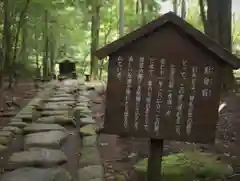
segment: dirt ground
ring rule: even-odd
[[[199,149],[206,152],[213,152],[219,154],[221,159],[228,161],[233,167],[235,172],[233,177],[230,179],[231,181],[240,180],[239,174],[240,172],[240,113],[239,109],[240,101],[240,93],[234,94],[232,93],[222,98],[221,103],[224,107],[219,114],[219,120],[216,135],[216,140],[214,145],[206,145],[192,144],[180,142],[170,141],[165,141],[164,152],[165,155],[176,152],[180,152],[186,150]],[[132,167],[135,162],[140,159],[147,157],[148,153],[148,139],[125,138],[121,138],[117,136],[111,135],[101,134],[99,140],[99,146],[100,152],[105,169],[105,177],[106,181],[113,180],[115,174],[120,174],[124,176],[128,179],[132,173]],[[104,111],[105,107],[104,105],[105,95],[100,95],[96,96],[95,100],[92,106],[92,109],[95,114],[96,120],[101,124],[103,124],[104,116]]]
[[[1,127],[6,124],[7,121],[12,117],[18,113],[37,93],[41,88],[43,85],[43,83],[39,83],[39,88],[37,89],[35,88],[33,80],[29,78],[23,78],[19,80],[17,85],[11,89],[8,88],[8,82],[4,82],[3,91],[0,91],[0,98],[3,98],[2,101],[0,99],[0,127]],[[4,115],[8,115],[9,116],[4,116]]]

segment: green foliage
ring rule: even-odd
[[[44,29],[44,14],[45,10],[48,10],[48,31],[49,51],[53,52],[55,60],[68,56],[74,57],[79,63],[78,68],[79,73],[87,73],[90,68],[91,24],[91,19],[94,12],[92,12],[92,8],[94,0],[60,0],[30,0],[30,3],[25,14],[25,17],[20,28],[19,39],[17,46],[17,62],[21,62],[31,65],[30,67],[36,68],[36,57],[39,57],[39,65],[41,66],[45,50],[45,39],[46,35]],[[124,1],[124,28],[125,34],[130,32],[138,28],[144,24],[156,18],[160,15],[161,5],[162,1],[150,0],[145,2],[144,7],[144,11],[142,11],[142,5],[140,0],[136,1],[130,0],[128,1]],[[102,0],[100,3],[100,22],[99,47],[116,40],[119,36],[119,0]],[[10,0],[11,4],[11,22],[12,46],[14,46],[20,16],[23,11],[26,4],[27,0]],[[198,1],[188,0],[187,7],[187,15],[186,20],[201,31],[203,31],[203,25],[200,16]],[[233,26],[233,48],[235,53],[239,48],[239,20],[234,17]],[[3,31],[3,6],[3,2],[0,2],[0,30]],[[107,61],[104,60],[102,73],[103,77],[106,77],[107,65]],[[0,41],[2,42],[3,37],[0,33]],[[27,32],[26,34],[22,32]]]
[[[163,157],[162,170],[163,180],[166,181],[172,181],[176,180],[181,181],[190,181],[200,179],[206,180],[215,179],[223,179],[230,175],[233,172],[231,167],[227,164],[222,162],[217,159],[217,156],[209,153],[203,153],[196,151],[192,152],[188,152],[175,154],[172,154],[168,156]],[[147,159],[146,159],[139,161],[135,166],[135,170],[138,172],[142,173],[146,173],[147,167]]]

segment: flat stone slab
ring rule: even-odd
[[[11,138],[15,135],[10,131],[0,131],[0,137],[4,137]]]
[[[8,126],[12,126],[20,128],[23,128],[28,125],[28,124],[24,122],[19,122],[21,121],[17,122],[13,121],[15,122],[12,122],[8,123]]]
[[[68,97],[66,98],[73,96],[71,94],[67,93],[55,92],[54,94],[54,98],[60,98],[65,97],[63,98]]]
[[[41,113],[42,116],[48,116],[63,115],[68,115],[69,114],[68,110],[43,110]]]
[[[66,131],[66,129],[62,126],[58,124],[53,124],[37,123],[34,123],[30,124],[24,128],[24,132],[25,134],[39,132],[53,131],[54,130]]]
[[[23,122],[28,122],[26,123],[32,122],[33,118],[32,112],[31,114],[18,114],[17,117],[22,119]]]
[[[99,152],[97,146],[92,146],[88,147],[83,147],[81,151],[81,154],[79,162],[79,166],[81,167],[93,165],[101,165],[101,160]]]
[[[94,119],[91,118],[93,117],[87,117],[79,119],[82,121],[80,122],[81,124],[79,125],[84,126],[90,124],[95,124],[96,123]]]
[[[22,122],[22,119],[20,118],[14,117],[9,121],[12,122]]]
[[[2,131],[9,131],[15,134],[21,134],[22,132],[23,131],[19,128],[14,126],[7,126],[3,127]]]
[[[34,133],[26,135],[24,140],[25,148],[39,147],[50,148],[60,149],[60,148],[63,143],[67,138],[69,134],[67,132],[59,131],[50,131],[48,132],[44,132]]]
[[[90,100],[88,97],[80,95],[78,98],[78,101],[81,102],[89,102]]]
[[[74,101],[74,98],[68,97],[55,97],[51,98],[43,101],[46,102],[56,102],[69,101]]]
[[[87,147],[96,146],[97,142],[97,135],[92,135],[94,136],[87,136],[83,138],[83,147]]]
[[[30,148],[30,149],[26,151],[13,153],[10,157],[8,161],[7,169],[16,169],[22,167],[34,166],[41,167],[48,167],[46,168],[52,167],[63,164],[67,162],[67,158],[65,154],[60,150],[51,149],[43,148]]]
[[[69,105],[60,103],[46,103],[48,104],[44,104],[43,109],[44,110],[67,110],[71,107]]]
[[[88,106],[88,102],[78,102],[77,101],[76,106],[81,109],[82,108],[86,108]]]
[[[90,117],[92,113],[92,112],[89,108],[85,107],[82,107],[78,106],[74,108],[76,109],[74,110],[79,110],[80,112],[80,116],[81,118]]]
[[[8,145],[11,140],[11,138],[7,137],[0,136],[0,144],[3,145]]]
[[[55,116],[52,116],[42,117],[36,120],[36,122],[40,123],[51,124],[58,124],[62,125],[73,124],[73,118],[66,116],[59,115]]]
[[[1,181],[72,181],[71,175],[64,169],[62,168],[46,168],[48,169],[40,168],[36,168],[27,167],[23,168],[17,169],[11,172],[7,172],[3,174],[0,180]]]
[[[92,166],[87,166],[79,169],[78,172],[78,181],[89,181],[95,179],[103,179],[103,169],[101,165],[90,165]]]
[[[0,144],[0,152],[3,152],[7,150],[7,147],[4,145]]]
[[[76,101],[63,101],[59,102],[46,102],[43,104],[57,104],[68,105],[69,106],[75,104]]]
[[[3,118],[12,117],[16,115],[16,112],[12,111],[10,112],[2,112],[0,113],[0,117]]]
[[[84,126],[80,128],[80,135],[85,136],[91,136],[96,135],[96,127],[97,129],[96,125],[90,124],[85,126]]]

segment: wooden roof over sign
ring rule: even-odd
[[[96,56],[100,59],[101,59],[112,54],[116,52],[122,48],[130,44],[144,36],[151,34],[154,31],[159,28],[164,28],[164,26],[168,23],[174,24],[175,25],[182,29],[185,33],[196,41],[204,46],[207,50],[211,52],[220,58],[223,62],[228,64],[234,68],[236,68],[234,69],[240,68],[240,60],[226,49],[221,46],[217,43],[195,28],[184,20],[176,15],[172,12],[168,12],[157,19],[128,34],[113,42],[101,48],[96,51]]]
[[[70,57],[65,57],[56,61],[57,64],[61,63],[65,61],[70,61],[68,62],[76,63],[77,62],[74,58]]]

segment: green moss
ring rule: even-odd
[[[162,172],[163,180],[166,181],[176,181],[174,180],[183,181],[191,181],[195,179],[222,179],[231,174],[232,172],[232,168],[228,165],[218,160],[217,161],[217,156],[209,153],[203,153],[196,151],[192,152],[189,152],[174,154],[167,156],[163,157],[162,167]],[[147,169],[147,159],[146,159],[139,161],[134,167],[137,172],[145,173]]]
[[[81,128],[80,127],[80,132],[82,135],[89,136],[96,135],[96,126],[91,124],[85,126]]]

